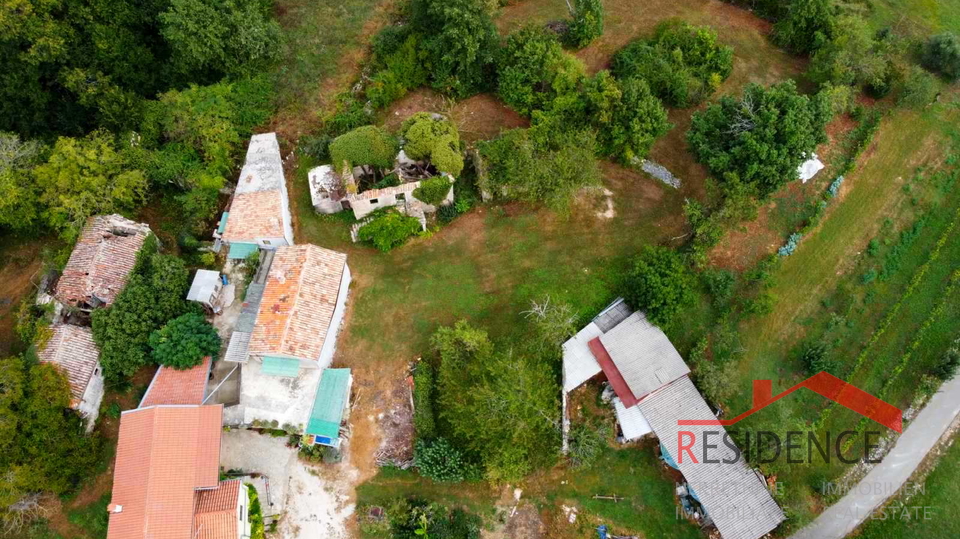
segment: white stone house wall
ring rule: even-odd
[[[317,364],[321,369],[329,367],[332,363],[333,358],[336,346],[336,342],[343,320],[346,302],[349,294],[349,288],[352,278],[350,270],[348,265],[344,265],[344,269],[333,314]]]
[[[249,494],[246,484],[242,483],[239,488],[237,507],[237,521],[238,539],[245,539],[251,537],[251,528],[249,514]]]

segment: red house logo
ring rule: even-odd
[[[826,372],[821,372],[773,397],[772,393],[772,382],[768,380],[753,380],[753,405],[751,409],[729,420],[709,419],[678,420],[678,426],[730,426],[803,387],[811,390],[849,409],[897,432],[902,434],[902,410]]]

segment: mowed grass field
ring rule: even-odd
[[[948,31],[960,34],[960,1],[956,0],[871,0],[866,15],[868,19],[875,28],[891,27],[900,32],[922,38],[933,33]]]

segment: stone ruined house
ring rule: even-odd
[[[251,536],[248,489],[238,480],[219,480],[223,405],[203,405],[211,360],[206,358],[199,366],[180,371],[164,367],[158,370],[138,408],[123,412],[121,416],[108,523],[107,539],[245,539]]]
[[[275,133],[266,133],[252,136],[229,211],[223,213],[214,236],[228,246],[227,259],[243,259],[260,249],[273,250],[280,246],[294,244],[291,214],[279,145]]]
[[[136,265],[137,255],[151,231],[148,225],[131,221],[119,215],[92,216],[82,231],[54,291],[54,298],[62,305],[88,312],[98,307],[110,305],[126,285],[129,275]]]
[[[402,182],[395,186],[358,191],[358,184],[354,176],[358,171],[341,175],[336,173],[331,165],[326,165],[314,168],[308,174],[308,178],[312,203],[316,211],[323,214],[336,213],[343,210],[351,210],[357,220],[362,219],[377,209],[394,207],[406,214],[422,218],[424,213],[434,213],[437,208],[417,199],[412,193],[420,186],[422,181],[428,178],[422,165],[410,159],[401,151],[397,157],[395,171]],[[450,192],[441,204],[448,205],[454,202],[453,177],[445,173],[440,174],[451,182]]]
[[[338,332],[343,318],[351,277],[345,254],[307,244],[279,247],[271,260],[262,261],[260,273],[264,279],[254,322],[248,332],[239,322],[231,337],[225,357],[225,361],[236,361],[242,364],[240,380],[240,404],[228,410],[230,423],[249,425],[255,421],[303,431],[310,420],[322,371],[332,363]]]
[[[104,379],[99,359],[99,350],[94,341],[90,328],[63,324],[52,325],[52,333],[47,341],[38,347],[37,354],[40,362],[53,365],[62,371],[69,381],[71,393],[71,408],[77,411],[85,419],[87,432],[92,431],[98,416],[99,410],[104,394]]]

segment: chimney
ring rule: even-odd
[[[753,409],[759,408],[770,401],[772,398],[772,384],[771,380],[753,380]]]
[[[108,505],[107,510],[109,513],[118,514],[122,512],[122,505],[118,504],[112,504],[112,503]]]

